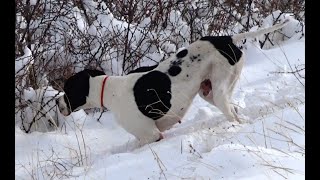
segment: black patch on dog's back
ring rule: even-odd
[[[209,41],[224,57],[228,59],[229,64],[233,65],[237,63],[240,59],[242,55],[242,53],[240,49],[235,45],[233,44],[231,36],[216,36],[218,37],[212,36],[206,36],[199,39],[205,41]]]
[[[97,70],[92,70],[86,69],[84,70],[79,72],[72,76],[65,82],[64,88],[65,96],[64,94],[64,99],[67,105],[68,109],[72,109],[70,110],[73,111],[80,106],[84,105],[86,102],[86,97],[88,96],[89,92],[89,76],[93,77],[101,75],[105,75],[105,73],[101,71]]]
[[[188,54],[188,50],[187,49],[183,49],[185,50],[182,50],[178,53],[176,55],[177,58],[183,58],[184,57]]]
[[[139,110],[146,116],[155,120],[156,120],[164,116],[168,112],[171,107],[171,102],[170,104],[171,96],[171,81],[169,77],[165,74],[159,71],[151,71],[138,79],[133,88],[135,100]]]
[[[157,65],[149,66],[140,67],[136,69],[129,72],[128,74],[134,73],[147,72],[152,70],[156,68],[157,66],[158,68],[158,63]]]
[[[181,71],[182,70],[180,66],[172,65],[174,66],[171,66],[168,71],[168,72],[170,76],[174,76],[178,75]]]

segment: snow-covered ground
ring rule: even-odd
[[[282,72],[290,72],[303,67],[305,63],[304,48],[305,44],[304,40],[286,41],[278,47],[267,50],[262,50],[252,45],[246,51],[247,59],[240,79],[234,93],[234,103],[239,105],[240,114],[248,120],[242,124],[228,122],[220,111],[197,96],[182,122],[164,133],[165,139],[140,147],[134,137],[117,125],[111,113],[104,112],[99,122],[92,117],[99,117],[100,113],[86,115],[84,111],[80,110],[68,117],[67,124],[58,131],[45,133],[35,132],[26,135],[17,127],[15,133],[16,179],[116,179],[215,179],[304,179],[305,170],[305,94],[304,79],[297,74]],[[300,71],[300,74],[304,75],[304,71]]]

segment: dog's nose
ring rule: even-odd
[[[56,104],[61,114],[64,114],[62,115],[67,116],[71,114],[71,111],[65,106],[60,103],[59,99],[56,99]]]
[[[61,114],[64,114],[62,115],[67,116],[71,114],[71,112],[68,108],[62,107],[60,108],[58,108]]]
[[[71,114],[71,112],[67,110],[63,111],[61,111],[61,115],[62,114],[65,116],[67,116]]]

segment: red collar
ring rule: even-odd
[[[101,107],[104,107],[103,102],[104,91],[105,83],[108,78],[108,76],[106,76],[103,81],[102,85],[101,94]]]

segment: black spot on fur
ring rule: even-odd
[[[173,76],[177,76],[181,71],[182,70],[180,66],[171,66],[168,71],[169,75]]]
[[[198,63],[199,62],[202,60],[197,58],[201,57],[200,56],[200,54],[196,54],[198,55],[194,55],[190,57],[191,62],[193,62],[198,59]]]
[[[69,78],[65,83],[64,88],[65,96],[64,94],[64,99],[67,105],[68,109],[72,109],[70,110],[73,111],[80,106],[84,105],[86,102],[86,97],[88,96],[89,92],[89,76],[93,77],[101,75],[105,75],[105,73],[101,71],[97,70],[92,70],[86,69],[82,71],[77,73]]]
[[[176,55],[177,58],[183,58],[184,57],[188,54],[188,50],[187,49],[183,49],[185,50],[182,50],[178,53]]]
[[[186,76],[187,77],[189,77],[188,73]]]
[[[169,76],[159,71],[151,71],[138,79],[133,88],[135,100],[139,110],[146,116],[155,120],[159,119],[167,113],[171,107],[171,102],[170,104],[171,96],[171,82]]]
[[[233,65],[237,63],[240,59],[242,55],[242,53],[240,49],[234,44],[233,44],[231,36],[216,36],[218,37],[212,36],[206,36],[199,39],[205,41],[209,41],[224,57],[228,60],[229,64]]]
[[[158,64],[156,65],[150,66],[140,67],[136,69],[129,72],[128,74],[135,73],[146,72],[150,71],[154,69],[158,66]]]
[[[182,64],[183,60],[182,59],[178,59],[176,60],[171,62],[171,66],[180,66]]]
[[[197,59],[197,56],[191,56],[190,58],[191,62],[195,62],[193,61]]]

